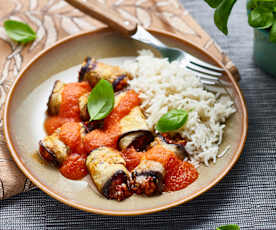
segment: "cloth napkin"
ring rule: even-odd
[[[96,20],[85,15],[62,0],[0,0],[0,87],[0,104],[1,114],[3,114],[5,99],[10,87],[22,68],[29,62],[32,57],[40,51],[50,46],[59,40],[69,35],[76,34],[82,31],[95,30],[106,25]],[[193,42],[200,46],[216,57],[238,78],[239,74],[237,69],[231,61],[211,38],[196,22],[177,0],[94,0],[103,4],[107,7],[112,7],[118,14],[118,16],[130,21],[134,21],[146,28],[152,28],[159,29],[173,33],[178,36]],[[7,149],[3,132],[3,121],[1,115],[0,126],[0,199],[5,199],[21,192],[27,191],[34,187],[30,180],[25,177],[17,167]],[[3,22],[8,19],[12,19],[22,21],[27,23],[37,32],[37,38],[33,43],[25,45],[17,44],[9,39],[6,35],[3,26]],[[90,0],[82,0],[85,2]]]

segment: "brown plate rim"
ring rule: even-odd
[[[20,155],[16,152],[11,140],[8,124],[8,115],[9,107],[12,96],[17,84],[24,74],[33,64],[39,60],[39,58],[45,55],[50,51],[64,43],[83,36],[92,35],[108,32],[115,32],[108,28],[104,27],[91,31],[84,32],[69,36],[57,42],[48,48],[37,54],[22,70],[10,89],[6,100],[4,112],[4,134],[8,148],[11,154],[13,159],[22,172],[38,187],[51,197],[61,202],[70,206],[81,210],[98,214],[120,216],[129,216],[147,214],[164,210],[187,202],[197,197],[214,186],[228,173],[240,157],[246,141],[248,129],[248,113],[244,97],[239,86],[230,72],[224,67],[222,63],[213,56],[207,53],[208,52],[192,42],[186,40],[171,33],[154,29],[149,29],[149,31],[169,38],[188,45],[207,56],[219,66],[225,69],[225,71],[230,79],[232,84],[237,91],[241,102],[243,117],[242,137],[236,152],[228,166],[224,168],[217,178],[212,181],[209,185],[199,190],[188,197],[180,199],[171,203],[157,207],[148,209],[142,209],[134,211],[117,211],[105,209],[91,208],[85,206],[71,201],[56,193],[41,182],[31,173],[21,160]]]

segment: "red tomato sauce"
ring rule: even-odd
[[[63,90],[62,91],[62,101],[60,106],[59,113],[57,116],[49,116],[45,121],[44,126],[46,131],[48,135],[51,135],[56,129],[60,127],[64,124],[68,122],[73,121],[77,122],[80,121],[79,99],[82,95],[91,91],[91,88],[88,82],[77,82],[75,83],[69,83],[65,85]]]
[[[48,117],[47,117],[45,121],[44,126],[45,129],[47,134],[50,135],[58,128],[62,126],[64,124],[68,122],[71,122],[76,120],[73,118],[67,118],[59,116],[50,116]]]
[[[79,100],[80,97],[86,93],[90,92],[91,88],[88,82],[74,82],[76,83],[72,83],[66,84],[62,92],[62,102],[60,106],[59,116],[63,117],[68,117],[73,118],[80,119]]]
[[[127,115],[134,107],[138,106],[141,102],[139,98],[137,93],[133,90],[129,90],[121,99],[116,107],[112,111],[104,121],[104,125],[103,129],[99,130],[100,129],[94,130],[86,135],[84,143],[85,143],[86,152],[90,152],[95,149],[101,146],[105,146],[115,148],[117,147],[117,141],[120,135],[119,124],[120,119]]]
[[[124,158],[126,162],[126,166],[129,171],[131,171],[136,168],[139,164],[142,158],[145,154],[144,152],[137,152],[133,147],[125,149],[122,153]]]
[[[195,181],[198,177],[198,173],[195,167],[190,163],[189,162],[172,159],[169,163],[166,173],[165,178],[165,183],[164,181],[165,187],[165,191],[177,191],[182,189],[186,187]]]
[[[59,170],[64,177],[74,180],[78,180],[83,178],[83,177],[87,175],[86,160],[86,156],[74,153],[70,155],[63,163]]]
[[[84,149],[84,147],[81,135],[81,123],[77,122],[68,122],[61,126],[61,129],[59,135],[59,139],[66,145],[70,148],[71,152],[81,154],[85,152]]]

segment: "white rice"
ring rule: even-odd
[[[235,112],[233,103],[228,96],[222,95],[218,97],[213,93],[205,90],[199,78],[183,69],[177,61],[170,63],[165,59],[156,58],[149,50],[141,50],[135,61],[128,61],[124,63],[123,67],[133,75],[134,79],[130,81],[130,87],[139,92],[142,100],[142,108],[146,117],[146,121],[149,127],[154,130],[156,124],[162,115],[172,109],[183,109],[189,112],[188,121],[177,132],[184,138],[188,140],[186,149],[190,156],[190,160],[196,165],[204,162],[207,166],[210,161],[216,162],[217,155],[222,155],[229,150],[228,146],[226,150],[219,154],[219,146],[222,141],[223,133],[225,126],[225,122],[228,117]]]

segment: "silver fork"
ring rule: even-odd
[[[167,58],[171,61],[175,60],[179,60],[186,69],[186,70],[196,74],[205,85],[215,85],[220,84],[219,78],[222,76],[224,69],[215,66],[203,61],[180,49],[176,48],[171,48],[167,46],[143,28],[135,23],[130,23],[124,20],[115,12],[111,9],[106,7],[102,4],[95,0],[81,1],[83,0],[64,0],[73,6],[77,8],[81,11],[103,22],[108,25],[112,28],[134,39],[147,44],[155,48],[160,52],[162,56]]]
[[[216,85],[219,81],[219,77],[221,77],[224,70],[223,68],[220,68],[203,61],[180,49],[176,48],[172,48],[167,46],[147,31],[143,27],[138,25],[137,30],[135,34],[131,36],[131,38],[147,44],[153,47],[159,51],[163,57],[167,57],[170,62],[176,60],[180,61],[180,63],[184,66],[186,70],[195,74],[201,79],[202,83],[209,85]]]

